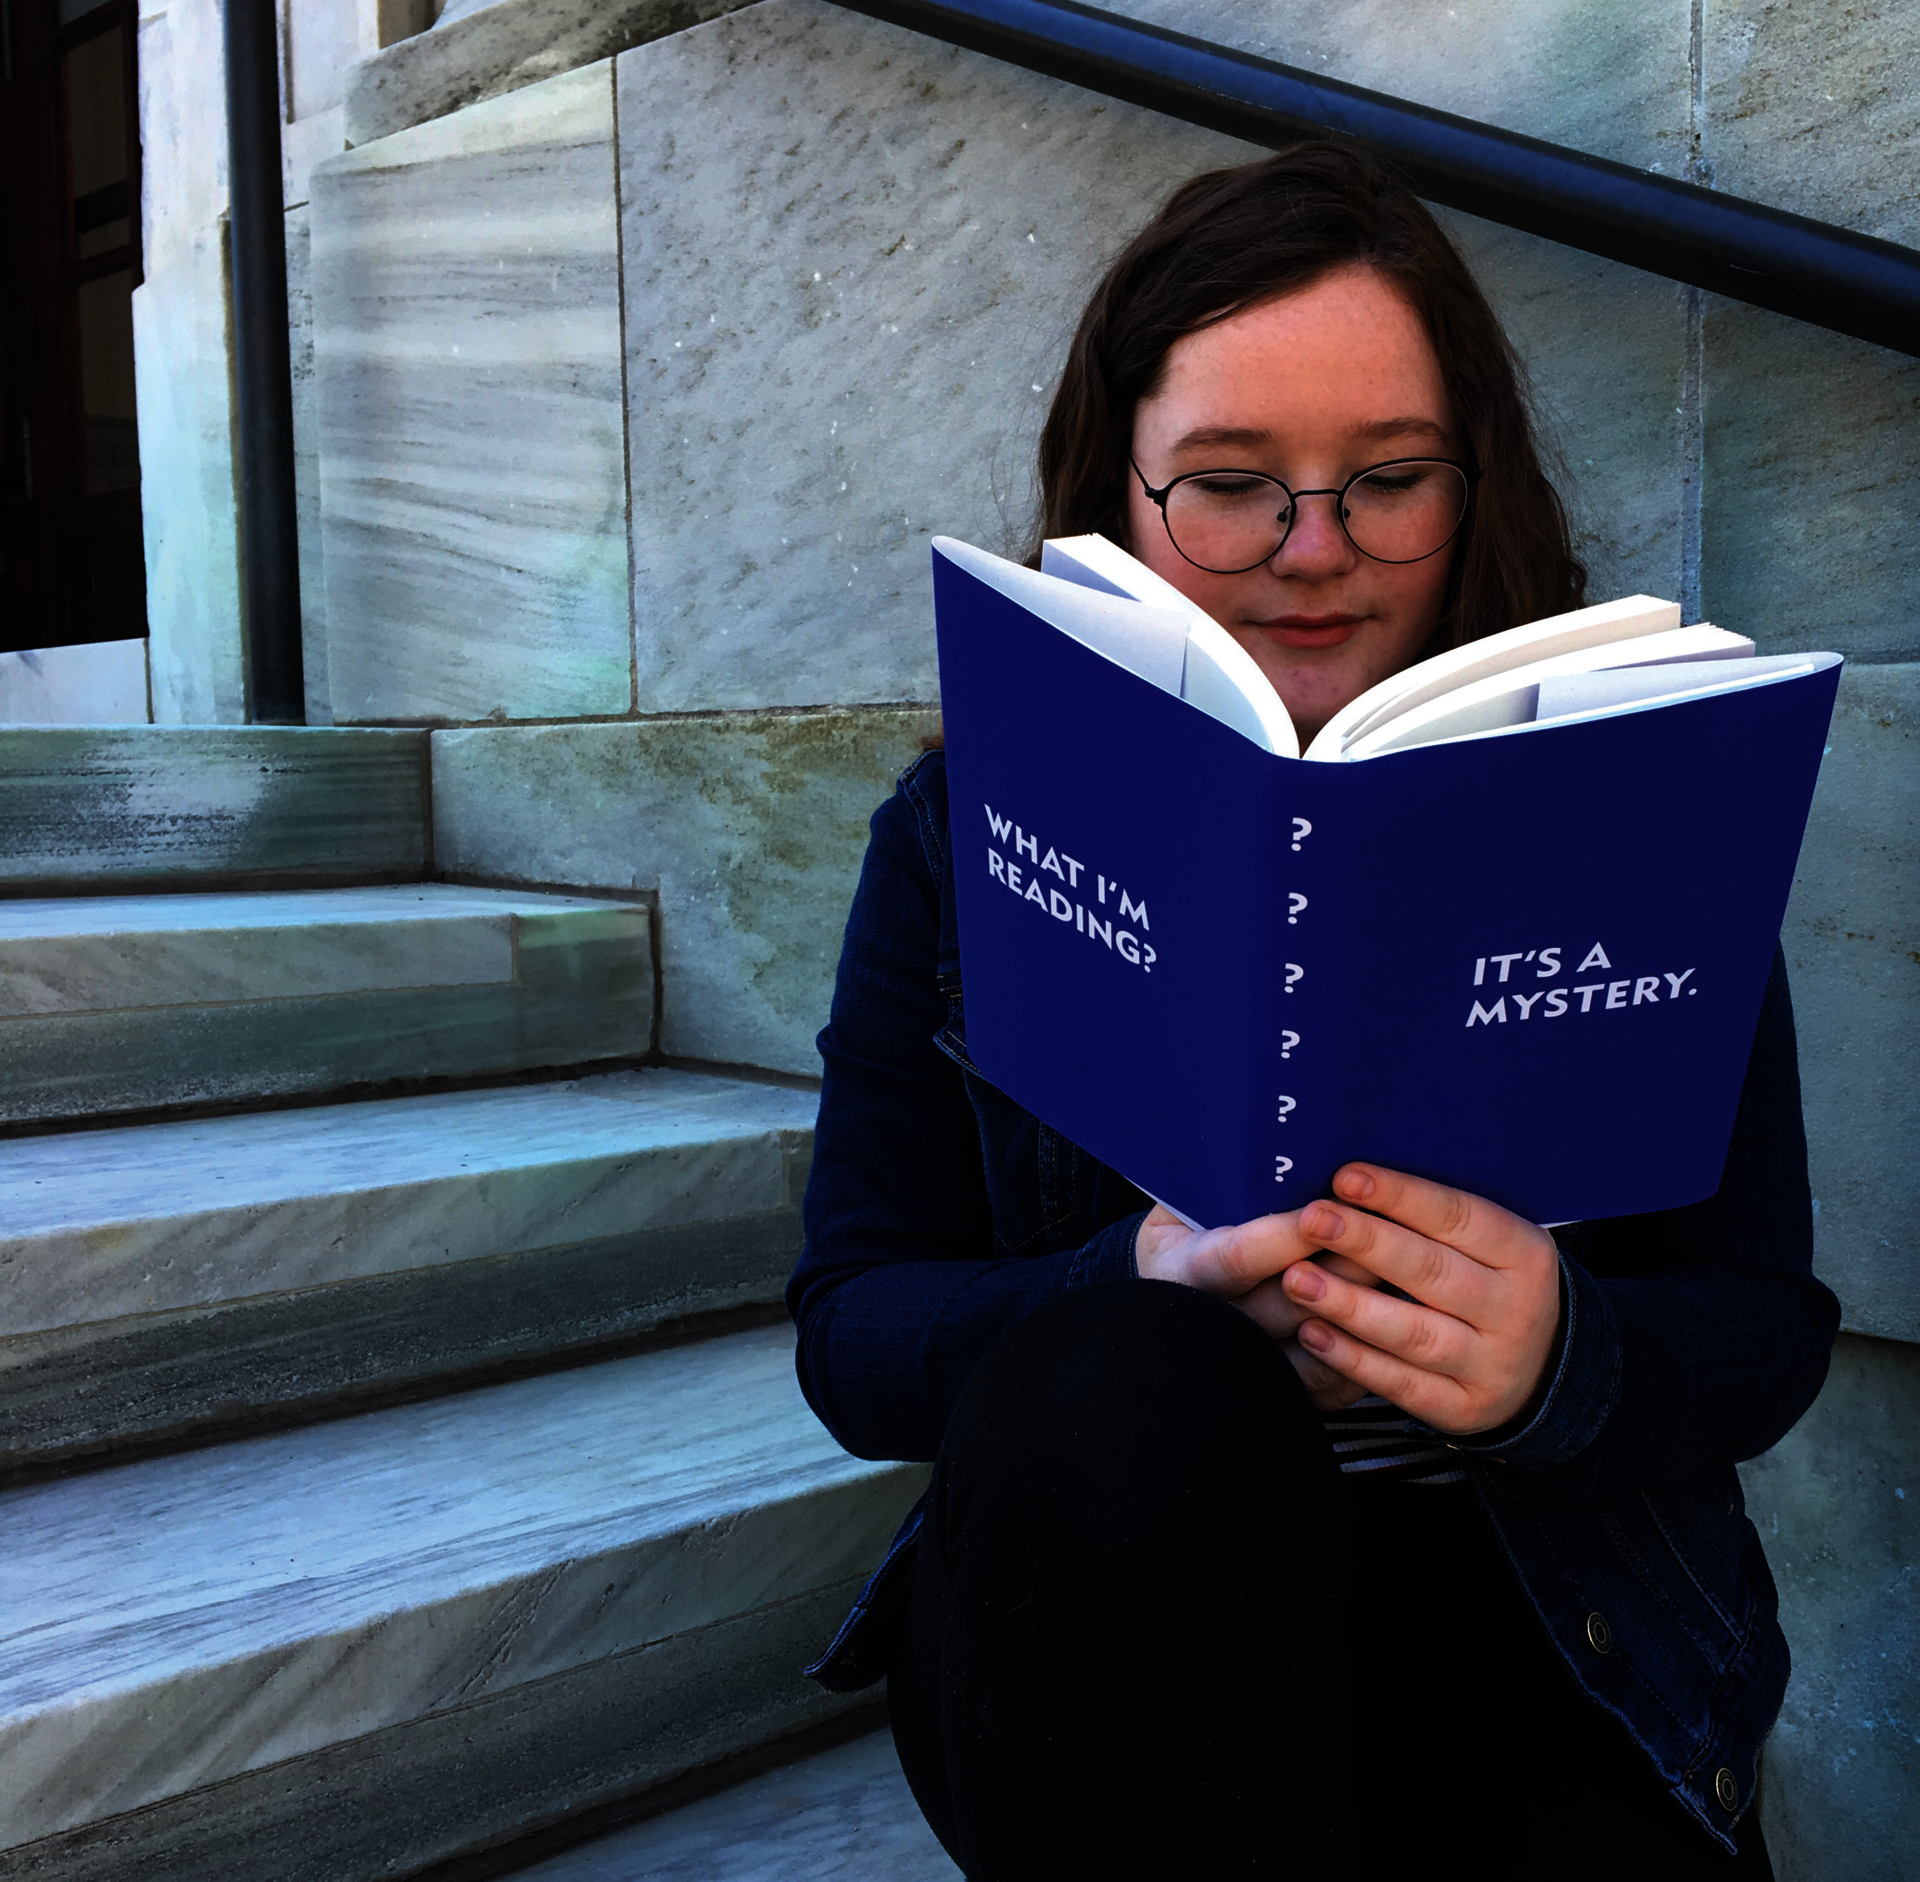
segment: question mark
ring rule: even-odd
[[[1292,819],[1294,827],[1294,838],[1291,847],[1297,853],[1301,848],[1302,840],[1311,833],[1313,826],[1309,820],[1303,817],[1296,816]]]
[[[1287,918],[1289,925],[1296,925],[1298,916],[1308,905],[1308,896],[1298,892],[1289,892],[1290,912]]]
[[[1157,953],[1151,944],[1144,944],[1144,968],[1146,972],[1150,973],[1153,962],[1157,959]]]
[[[1289,995],[1293,992],[1295,983],[1304,977],[1304,968],[1294,963],[1285,963],[1286,983],[1284,991]]]
[[[1283,1044],[1280,1056],[1284,1059],[1288,1058],[1292,1049],[1300,1043],[1301,1036],[1295,1032],[1283,1029],[1282,1036]]]
[[[1275,1183],[1280,1183],[1284,1181],[1285,1174],[1293,1167],[1293,1159],[1278,1155],[1275,1159]]]
[[[1290,1111],[1297,1107],[1298,1102],[1295,1098],[1283,1094],[1278,1097],[1277,1101],[1279,1108],[1277,1122],[1284,1124]]]

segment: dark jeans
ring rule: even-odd
[[[1771,1878],[1756,1812],[1748,1812],[1731,1856],[1676,1803],[1625,1731],[1581,1693],[1531,1612],[1472,1489],[1342,1479],[1292,1367],[1252,1322],[1213,1299],[1168,1284],[1132,1281],[1078,1290],[1018,1323],[978,1366],[956,1408],[940,1454],[889,1684],[895,1740],[915,1798],[971,1882],[1040,1878],[1292,1876],[1538,1878]]]

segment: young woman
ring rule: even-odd
[[[826,1425],[857,1455],[935,1460],[931,1488],[814,1674],[840,1690],[888,1677],[894,1735],[916,1799],[969,1878],[1410,1874],[1445,1867],[1484,1877],[1768,1876],[1755,1803],[1758,1755],[1787,1680],[1773,1587],[1732,1466],[1779,1440],[1820,1389],[1838,1309],[1810,1272],[1811,1218],[1791,1013],[1779,963],[1760,1018],[1721,1189],[1692,1207],[1547,1231],[1477,1198],[1360,1161],[1303,1210],[1196,1234],[984,1082],[967,1057],[944,766],[930,751],[876,815],[832,1005],[804,1255],[789,1289],[803,1389]],[[1428,652],[1579,604],[1585,579],[1535,449],[1514,355],[1462,262],[1420,203],[1369,161],[1314,143],[1185,185],[1116,261],[1084,313],[1040,446],[1044,536],[1104,531],[1198,602],[1250,650],[1307,738],[1344,702]]]

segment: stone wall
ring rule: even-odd
[[[1245,148],[808,0],[690,7],[503,0],[361,64],[337,87],[353,151],[320,164],[312,188],[318,476],[334,707],[341,719],[434,725],[441,865],[472,876],[659,889],[665,1034],[675,1054],[809,1072],[863,826],[935,705],[925,542],[936,529],[1007,548],[1029,529],[1032,446],[1075,311],[1103,260],[1176,180]],[[1910,1489],[1919,1479],[1913,1047],[1920,1024],[1920,760],[1912,742],[1920,659],[1920,363],[1463,216],[1446,217],[1524,353],[1598,596],[1646,589],[1779,649],[1838,647],[1851,661],[1786,937],[1800,1015],[1822,1272],[1842,1297],[1846,1329],[1823,1405],[1748,1477],[1801,1660],[1763,1790],[1782,1878],[1895,1877],[1914,1836]],[[1596,0],[1467,0],[1409,15],[1386,0],[1129,0],[1120,10],[1350,80],[1914,245],[1920,238],[1910,152],[1920,123],[1920,14],[1885,0],[1667,0],[1630,10]]]

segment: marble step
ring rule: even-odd
[[[427,873],[429,734],[418,729],[143,726],[0,727],[0,894],[418,879]]]
[[[51,1121],[201,1103],[281,1099],[397,1079],[486,1075],[642,1056],[649,1048],[654,1014],[650,912],[644,904],[418,883],[383,887],[0,900],[0,1122]]]
[[[860,1462],[839,1451],[800,1399],[788,1328],[769,1328],[0,1493],[0,1875],[77,1882],[192,1876],[194,1882],[340,1882],[403,1873],[519,1836],[822,1721],[847,1706],[800,1677],[924,1481],[925,1467]]]
[[[509,1871],[515,1882],[960,1882],[960,1874],[925,1823],[901,1771],[890,1733],[881,1730],[781,1766],[693,1802]]]
[[[250,1420],[293,1420],[360,1395],[541,1357],[549,1362],[714,1314],[775,1304],[800,1248],[798,1207],[811,1147],[814,1093],[652,1067],[577,1080],[0,1139],[0,1471]]]

